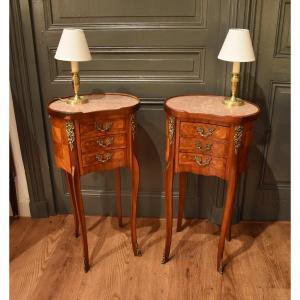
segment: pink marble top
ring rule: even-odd
[[[223,104],[224,96],[192,95],[180,96],[169,99],[166,104],[169,108],[180,112],[195,113],[210,114],[218,116],[246,116],[255,114],[260,110],[257,106],[245,101],[245,104],[241,106],[236,106],[228,107],[227,105]]]
[[[117,110],[119,109],[133,106],[139,103],[139,100],[133,96],[122,94],[97,94],[93,95],[85,95],[89,100],[86,104],[76,105],[67,104],[66,101],[67,98],[62,98],[55,101],[50,104],[49,108],[55,111],[67,113],[88,113],[98,111]]]

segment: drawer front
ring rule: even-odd
[[[126,137],[125,133],[120,135],[111,135],[99,136],[81,140],[81,149],[82,153],[88,153],[106,150],[118,148],[125,148],[126,146]]]
[[[180,135],[183,137],[198,137],[204,139],[217,139],[226,140],[228,137],[230,132],[230,128],[228,127],[221,126],[202,123],[182,122],[181,121],[180,130]]]
[[[125,132],[126,128],[126,120],[124,119],[106,119],[94,118],[96,119],[88,120],[81,120],[80,123],[80,134],[83,136],[92,136],[104,134]]]
[[[126,150],[124,149],[114,149],[116,150],[102,151],[101,151],[91,154],[82,155],[82,161],[83,167],[86,167],[96,165],[101,165],[105,167],[106,170],[109,167],[115,167],[124,166],[126,162]]]
[[[180,171],[192,171],[200,174],[213,176],[214,175],[223,178],[225,177],[226,168],[226,164],[227,160],[224,158],[220,158],[212,156],[207,155],[203,155],[196,153],[184,153],[180,152],[178,160]]]
[[[228,153],[228,143],[226,142],[218,142],[214,140],[210,139],[206,140],[197,138],[188,138],[180,137],[180,143],[179,148],[181,152],[193,152],[199,154],[211,155],[217,157],[227,157]]]

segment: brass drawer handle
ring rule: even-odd
[[[205,129],[202,127],[197,127],[197,132],[200,136],[205,137],[211,136],[213,133],[215,129],[213,128],[208,128],[208,130],[205,134]]]
[[[112,159],[112,153],[107,153],[103,154],[97,154],[96,156],[96,160],[101,163],[104,163]]]
[[[198,140],[195,145],[196,148],[203,153],[211,150],[212,149],[212,145],[214,144],[206,144],[204,147]]]
[[[96,130],[103,132],[106,132],[111,129],[112,125],[112,122],[107,122],[103,124],[98,122],[95,122],[95,126]]]
[[[210,164],[211,160],[211,158],[207,158],[203,161],[202,162],[202,157],[195,156],[195,162],[200,166],[208,166]]]
[[[108,147],[113,144],[113,142],[114,138],[112,137],[108,137],[105,139],[99,139],[97,140],[97,144],[101,147],[105,148]]]

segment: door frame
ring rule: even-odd
[[[40,88],[39,79],[36,62],[36,54],[32,28],[30,5],[29,0],[10,0],[10,81],[13,101],[15,110],[16,120],[24,166],[27,180],[30,199],[30,211],[32,217],[45,217],[56,214],[51,176],[50,172],[48,150],[40,98]]]

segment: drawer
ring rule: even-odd
[[[229,135],[230,131],[230,128],[228,127],[221,126],[208,124],[204,123],[182,122],[181,121],[180,128],[180,135],[183,137],[199,137],[203,139],[207,139],[209,138],[226,140]]]
[[[226,165],[227,160],[225,158],[221,158],[207,155],[203,155],[196,153],[186,153],[180,152],[178,159],[179,167],[181,171],[187,171],[185,172],[192,171],[200,174],[207,175],[213,175],[218,176],[223,178],[225,177]]]
[[[111,133],[120,133],[125,132],[126,128],[126,120],[124,119],[109,119],[93,118],[95,119],[87,120],[80,120],[80,132],[81,136],[92,136]]]
[[[96,152],[92,154],[88,154],[82,155],[82,161],[83,167],[91,166],[96,165],[102,165],[106,167],[116,167],[125,165],[126,161],[126,149],[113,149],[115,150],[106,151],[102,151]]]
[[[100,136],[84,139],[81,140],[81,149],[82,153],[83,153],[90,152],[88,153],[94,152],[112,149],[126,147],[126,137],[125,133],[120,135],[116,134],[117,135],[106,135]]]
[[[212,139],[207,140],[196,138],[188,138],[180,137],[179,151],[184,152],[193,152],[199,154],[211,155],[217,157],[227,157],[228,153],[228,143],[226,142],[217,142],[216,140],[212,140]]]

